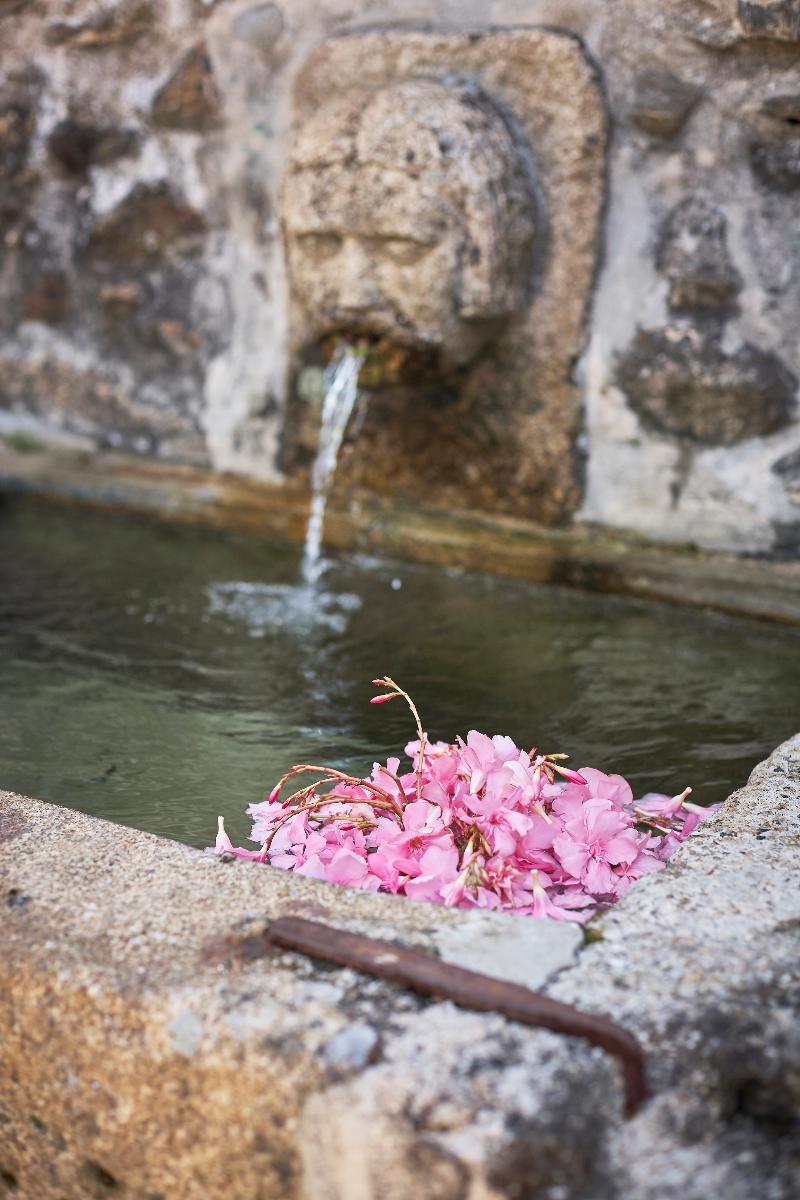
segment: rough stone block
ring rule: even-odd
[[[78,5],[72,5],[69,19],[57,19],[48,25],[45,32],[45,41],[52,45],[62,45],[81,50],[102,50],[112,47],[125,47],[152,31],[156,15],[152,0],[118,0],[98,6],[94,1],[79,0]]]
[[[0,86],[0,176],[6,182],[21,173],[27,165],[35,123],[37,102],[45,81],[42,73],[33,66],[10,71]]]
[[[727,314],[735,311],[742,280],[731,259],[726,242],[727,221],[723,212],[702,196],[692,196],[680,202],[670,213],[663,226],[655,264],[670,282],[669,303],[673,311]]]
[[[24,319],[56,325],[64,321],[69,305],[69,288],[67,279],[64,273],[58,270],[52,270],[41,273],[31,281],[23,296],[23,313]]]
[[[754,38],[763,38],[789,42],[800,41],[800,10],[796,0],[762,0],[758,3],[751,0],[738,0],[738,20],[746,36]]]
[[[689,329],[641,331],[618,367],[618,382],[636,411],[656,429],[707,445],[730,445],[749,437],[764,436],[790,424],[796,412],[796,379],[778,357],[749,343],[732,353],[726,353],[717,340]]]
[[[108,363],[102,370],[65,350],[63,342],[49,346],[32,337],[23,354],[0,353],[0,409],[25,412],[50,421],[55,428],[96,440],[99,444],[123,447],[138,453],[152,451],[162,439],[186,432],[194,425],[183,411],[161,408],[141,402],[126,369]]]
[[[177,129],[202,130],[217,122],[220,115],[220,96],[215,82],[211,65],[205,46],[199,43],[186,54],[156,95],[152,108],[152,118],[158,124]]]
[[[96,222],[90,233],[87,246],[89,253],[97,258],[138,263],[176,254],[199,254],[206,229],[205,217],[181,197],[166,183],[137,184],[113,210]]]
[[[638,76],[634,85],[635,93],[631,116],[633,123],[646,132],[665,138],[674,137],[683,126],[702,95],[702,88],[665,70],[650,69]]]
[[[750,160],[755,174],[762,183],[771,188],[784,192],[792,192],[800,189],[800,137],[782,142],[768,143],[754,143],[750,149]]]
[[[784,480],[789,488],[795,489],[796,500],[800,502],[800,448],[780,458],[772,467],[772,471]]]
[[[280,7],[276,3],[269,2],[252,6],[236,13],[232,23],[232,32],[235,37],[256,48],[265,59],[270,60],[274,57],[277,43],[285,29],[285,17]]]
[[[107,164],[119,158],[129,156],[137,152],[139,145],[139,137],[135,130],[103,125],[89,121],[70,118],[57,124],[48,137],[48,149],[52,156],[71,174],[82,175],[92,166]]]

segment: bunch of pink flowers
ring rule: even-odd
[[[249,806],[257,850],[232,847],[220,816],[215,851],[261,862],[328,882],[462,907],[476,907],[581,922],[620,898],[640,876],[659,869],[712,809],[688,803],[689,788],[676,797],[650,793],[637,803],[625,778],[590,768],[574,771],[564,765],[565,755],[521,750],[510,737],[472,732],[454,743],[428,742],[412,699],[392,679],[386,677],[372,682],[385,690],[370,701],[376,705],[401,697],[408,703],[416,721],[418,738],[405,747],[413,768],[401,774],[399,757],[374,766],[369,777],[358,778],[331,768],[303,764],[293,767],[274,787],[267,801]],[[315,780],[281,799],[285,785],[303,775],[315,775]]]

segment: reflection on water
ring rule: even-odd
[[[294,760],[323,761],[359,771],[405,742],[412,732],[401,706],[369,706],[370,678],[387,672],[412,690],[434,739],[476,728],[509,733],[525,746],[571,751],[574,761],[628,774],[636,789],[676,791],[690,782],[701,801],[718,800],[744,781],[753,763],[800,726],[800,637],[792,631],[624,600],[602,598],[477,575],[348,557],[333,564],[320,590],[298,583],[298,551],[241,538],[138,524],[119,519],[7,501],[0,509],[0,785],[201,845],[212,840],[219,811],[235,842],[248,834],[244,812]]]

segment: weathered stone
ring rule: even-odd
[[[747,343],[732,355],[725,352],[717,340],[684,330],[668,331],[641,331],[618,368],[618,380],[632,407],[655,429],[708,445],[730,445],[747,438],[764,436],[788,425],[794,417],[797,380],[777,356]]]
[[[0,168],[4,177],[13,177],[23,169],[27,158],[32,120],[32,114],[30,109],[17,104],[5,104],[0,114]]]
[[[800,138],[781,142],[755,143],[750,146],[750,160],[755,174],[761,182],[778,191],[791,192],[800,188]]]
[[[98,164],[104,165],[121,157],[129,156],[137,152],[139,145],[139,137],[135,130],[104,126],[72,119],[68,119],[56,125],[48,138],[48,149],[53,156],[68,172],[78,175],[84,174],[91,166]]]
[[[31,169],[22,172],[0,189],[0,252],[1,256],[4,247],[13,249],[17,245],[39,181],[39,174]]]
[[[549,990],[558,998],[612,1012],[638,1034],[647,1049],[653,1100],[615,1139],[612,1154],[620,1194],[654,1200],[731,1195],[740,1200],[762,1200],[765,1194],[791,1200],[800,1166],[800,1144],[796,1136],[800,1099],[800,894],[791,882],[800,862],[800,739],[797,735],[754,770],[747,785],[697,831],[650,887],[631,889],[629,902],[604,916],[597,926],[602,939],[585,949],[575,969],[562,975]],[[656,1156],[642,1152],[647,1143]]]
[[[171,128],[191,130],[202,130],[215,123],[220,116],[220,97],[214,78],[211,64],[205,45],[199,44],[192,48],[182,59],[155,97],[152,108],[152,118],[157,123]]]
[[[206,226],[203,215],[174,193],[167,183],[153,185],[137,184],[121,203],[93,227],[88,242],[88,251],[99,258],[132,261],[155,259],[173,252],[192,254],[200,251]]]
[[[800,559],[800,521],[777,521],[773,523],[774,537],[772,552],[776,558],[783,558],[795,561]],[[795,503],[800,504],[800,491],[795,495]]]
[[[634,98],[631,114],[632,122],[646,132],[665,138],[672,137],[679,132],[702,95],[702,88],[677,76],[667,70],[650,69],[638,76],[634,84]]]
[[[294,295],[304,310],[308,334],[313,338],[339,330],[385,336],[423,351],[438,350],[446,366],[464,365],[496,331],[496,320],[510,317],[528,304],[533,255],[535,199],[523,160],[504,121],[487,95],[474,87],[411,79],[389,84],[379,90],[354,88],[319,108],[298,133],[284,187],[283,206]]]
[[[726,49],[736,44],[742,34],[735,18],[736,0],[677,0],[675,7],[677,24],[687,37],[701,45],[716,49]]]
[[[31,0],[0,0],[0,18],[18,12],[29,4]]]
[[[669,305],[675,311],[729,313],[735,311],[737,296],[741,287],[741,277],[732,262],[726,244],[726,219],[724,213],[701,196],[692,196],[681,202],[671,212],[664,223],[656,259],[657,265],[670,282]]]
[[[323,1054],[326,1061],[336,1067],[344,1067],[350,1070],[363,1068],[369,1063],[376,1060],[379,1055],[379,1038],[375,1030],[366,1024],[357,1024],[338,1032],[325,1046]]]
[[[761,111],[766,115],[786,123],[790,127],[800,126],[800,92],[788,92],[772,95],[764,101]]]
[[[179,358],[195,355],[200,345],[200,339],[196,333],[188,328],[182,323],[173,319],[163,319],[156,322],[154,326],[154,333],[159,342],[172,355]]]
[[[63,321],[67,313],[69,297],[69,289],[66,277],[61,270],[44,271],[32,281],[23,296],[23,311],[24,319],[42,322],[55,325]]]
[[[111,369],[95,369],[37,353],[25,358],[0,355],[0,409],[20,410],[51,420],[56,428],[92,438],[100,444],[127,448],[139,453],[153,449],[161,438],[185,431],[190,425],[185,416],[177,411],[167,411],[140,402],[136,395],[131,393],[130,384]]]
[[[783,456],[772,465],[772,472],[780,478],[786,489],[788,498],[791,503],[800,506],[800,449]]]
[[[7,247],[16,245],[30,212],[32,200],[39,182],[39,172],[31,163],[31,146],[36,124],[36,109],[45,80],[42,72],[32,66],[9,70],[0,85],[0,240],[0,255],[3,241]]]
[[[141,285],[135,282],[111,284],[103,285],[99,292],[100,303],[109,310],[113,312],[117,311],[126,315],[139,306],[143,299],[143,291]]]
[[[31,139],[35,124],[36,105],[44,80],[42,74],[33,67],[10,73],[0,88],[0,177],[5,181],[12,179],[23,171],[28,161]]]
[[[92,50],[118,46],[124,47],[152,31],[157,16],[151,0],[116,0],[116,4],[108,3],[97,9],[96,5],[86,6],[86,15],[68,20],[57,20],[50,23],[45,30],[45,41],[52,45],[66,45],[71,48]]]
[[[582,935],[576,926],[558,922],[526,923],[522,928],[514,921],[495,921],[494,916],[487,920],[485,913],[469,912],[463,921],[434,932],[432,936],[436,952],[441,959],[495,978],[510,980],[537,990],[559,971],[570,965],[582,944]]]
[[[738,20],[746,36],[756,38],[763,38],[789,42],[800,41],[800,8],[795,0],[761,0],[757,2],[750,0],[738,0]]]
[[[792,486],[800,487],[800,448],[784,456],[772,465],[772,471],[785,479]]]
[[[262,3],[237,13],[233,19],[232,32],[235,37],[258,49],[261,54],[268,57],[274,53],[275,45],[286,27],[282,11],[276,3]]]

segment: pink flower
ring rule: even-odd
[[[614,809],[609,799],[594,799],[586,802],[579,815],[564,822],[564,832],[554,839],[554,852],[566,871],[585,886],[588,891],[597,896],[614,894],[615,885],[614,866],[621,863],[631,864],[637,856],[643,839],[631,826],[630,818]]]
[[[367,863],[364,857],[357,854],[350,849],[340,848],[335,853],[329,865],[325,876],[329,882],[352,886],[361,886],[369,874]]]
[[[692,789],[688,788],[679,794],[671,797],[657,793],[647,793],[637,804],[637,810],[652,815],[657,815],[668,818],[676,817],[685,806],[686,797],[691,793]]]
[[[374,851],[369,857],[369,868],[372,874],[376,875],[389,891],[396,892],[401,885],[403,877],[413,877],[422,873],[421,860],[427,850],[434,847],[445,848],[453,846],[452,837],[445,827],[438,807],[423,800],[407,803],[404,809],[402,829],[391,819],[380,819],[369,837],[369,842]]]
[[[465,741],[428,743],[412,699],[388,677],[376,683],[392,690],[374,700],[404,697],[414,715],[418,737],[406,746],[412,770],[402,771],[399,757],[374,764],[370,775],[362,779],[331,769],[300,765],[286,774],[265,802],[251,805],[252,837],[262,849],[233,848],[221,819],[214,852],[250,859],[338,885],[392,893],[443,904],[501,910],[560,920],[584,921],[623,895],[643,875],[659,870],[710,811],[686,802],[689,789],[674,798],[650,793],[637,805],[623,777],[587,767],[575,772],[548,758],[521,750],[511,738],[470,730]],[[284,783],[294,776],[316,772],[323,782],[307,785],[282,802],[277,798]],[[553,767],[563,778],[551,782]]]
[[[227,853],[240,858],[257,861],[264,861],[264,857],[261,851],[253,851],[233,846],[224,828],[224,817],[218,816],[218,831],[213,852],[220,855]]]
[[[531,871],[532,889],[531,902],[525,911],[530,915],[541,917],[547,917],[554,920],[581,921],[586,919],[580,912],[572,911],[566,908],[557,906],[549,897],[539,878],[538,871]]]
[[[466,743],[459,737],[458,744],[461,750],[460,756],[462,769],[469,779],[469,789],[471,794],[477,794],[485,784],[489,773],[496,766],[501,766],[509,760],[518,759],[522,753],[511,738],[496,735],[491,738],[472,729],[468,734]]]
[[[622,776],[614,774],[608,775],[601,771],[589,767],[580,769],[580,773],[585,780],[589,796],[593,798],[606,799],[610,801],[614,808],[619,809],[624,808],[631,804],[633,799],[632,791],[629,784]]]
[[[443,891],[455,881],[458,870],[458,851],[453,847],[433,846],[424,852],[419,862],[420,874],[413,879],[407,879],[404,890],[405,895],[413,898],[443,902]]]
[[[425,745],[425,757],[426,761],[443,757],[451,752],[453,748],[450,744],[442,741],[430,742],[426,736]],[[406,754],[412,761],[414,767],[416,767],[420,749],[420,739],[408,742],[404,748]]]
[[[651,850],[642,849],[634,860],[627,864],[621,864],[615,869],[616,881],[613,894],[618,898],[625,894],[632,884],[644,875],[662,869],[666,865]]]

